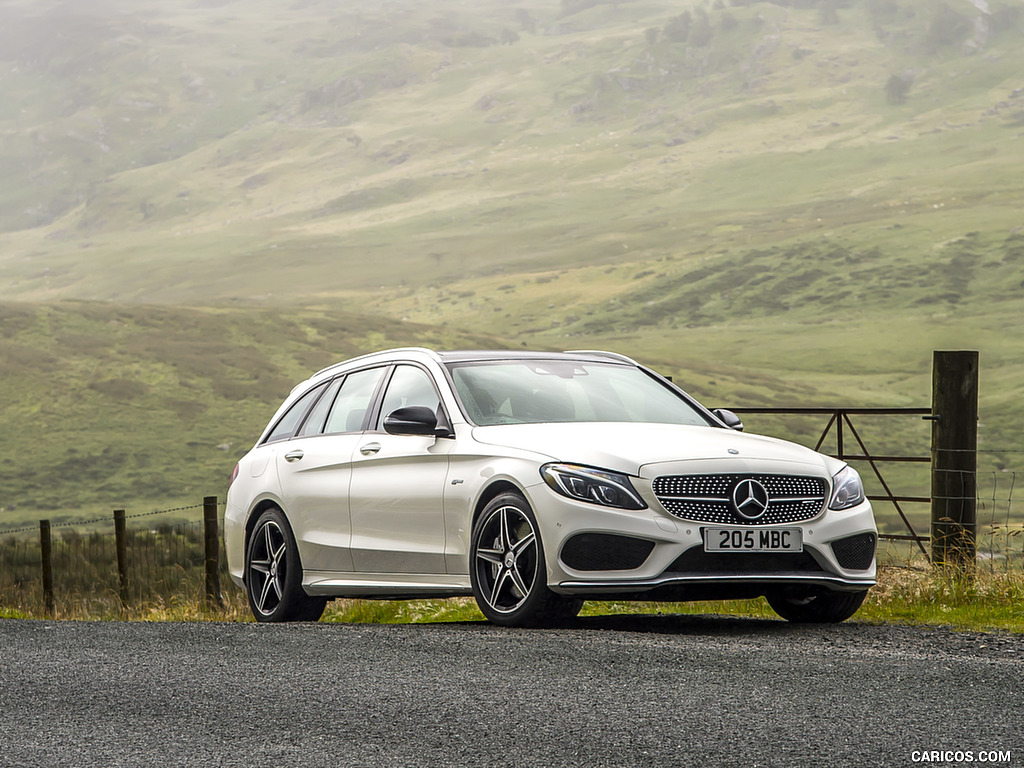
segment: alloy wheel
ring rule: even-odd
[[[264,615],[271,615],[279,605],[285,594],[285,580],[287,576],[287,542],[283,532],[277,523],[268,519],[254,534],[250,563],[249,582],[254,608]]]
[[[506,614],[513,613],[525,603],[533,591],[539,575],[537,534],[533,524],[523,511],[512,505],[503,505],[492,510],[487,518],[480,525],[475,553],[475,565],[477,578],[483,597],[490,608],[499,613]]]

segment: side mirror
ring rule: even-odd
[[[383,423],[384,429],[388,434],[441,437],[450,435],[449,427],[439,424],[435,412],[424,406],[408,406],[397,409],[386,416]]]
[[[729,410],[718,408],[711,412],[727,427],[736,431],[742,432],[744,428],[742,421],[736,414]]]

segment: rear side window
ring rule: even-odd
[[[270,442],[290,438],[294,432],[296,428],[309,408],[328,384],[324,382],[301,397],[286,411],[265,441]]]
[[[370,404],[386,368],[373,368],[348,375],[343,383],[328,417],[324,433],[329,434],[361,431]]]
[[[297,434],[298,437],[318,435],[323,429],[328,412],[341,383],[341,378],[332,381],[327,390],[318,400],[303,423]]]

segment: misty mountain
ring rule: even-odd
[[[824,229],[870,246],[885,240],[884,226],[920,221],[939,242],[978,229],[962,220],[982,206],[991,214],[1019,193],[1013,161],[1024,124],[1024,15],[1016,3],[906,0],[662,3],[632,1],[550,0],[519,4],[452,0],[267,2],[256,0],[52,2],[0,1],[0,254],[1,296],[33,299],[60,297],[177,301],[317,293],[471,274],[619,262],[624,255],[685,255],[722,247],[779,245]],[[1020,221],[1004,209],[988,224],[1004,238]]]

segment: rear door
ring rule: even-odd
[[[370,406],[388,368],[377,367],[351,373],[335,379],[317,402],[294,437],[278,451],[278,464],[284,504],[298,542],[304,571],[352,572],[354,568],[351,553],[351,529],[348,496],[352,466],[351,461],[365,428]]]

